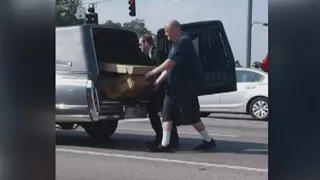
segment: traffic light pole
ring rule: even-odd
[[[252,6],[253,2],[252,0],[248,0],[248,8],[247,25],[247,46],[246,51],[247,49],[246,54],[246,67],[250,67],[251,65],[251,50],[252,34]]]

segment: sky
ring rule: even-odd
[[[99,15],[99,22],[103,23],[108,20],[122,23],[130,21],[136,18],[144,19],[146,23],[146,27],[154,33],[156,33],[158,29],[162,28],[167,21],[175,19],[182,23],[210,20],[221,20],[224,25],[228,38],[232,48],[235,59],[240,61],[241,65],[245,65],[246,57],[247,19],[248,0],[136,0],[136,17],[129,17],[128,0],[111,0],[97,5],[96,11]],[[251,62],[260,61],[265,57],[268,52],[268,27],[256,24],[252,28],[252,58]],[[268,22],[268,0],[254,0],[253,5],[253,21]],[[94,0],[84,0],[83,3],[94,2]]]

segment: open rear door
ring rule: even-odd
[[[204,95],[208,94],[229,92],[237,90],[236,79],[235,65],[235,61],[233,55],[225,30],[221,21],[207,21],[203,22],[199,22],[184,24],[182,24],[182,31],[192,39],[196,49],[198,53],[199,59],[201,61],[203,70],[205,74],[206,88],[204,88],[200,95]],[[158,47],[168,54],[170,47],[172,43],[168,41],[166,35],[165,37],[164,29],[160,29],[157,34],[157,43]]]

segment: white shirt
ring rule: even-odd
[[[152,50],[153,46],[151,46],[149,50],[148,55],[151,59],[152,57]]]

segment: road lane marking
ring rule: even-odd
[[[56,148],[56,151],[61,152],[67,153],[82,154],[98,156],[110,157],[114,157],[128,159],[141,160],[158,162],[171,163],[181,164],[198,166],[213,167],[230,169],[239,170],[251,171],[268,173],[268,169],[254,168],[250,167],[238,166],[226,165],[201,162],[186,161],[173,159],[159,158],[149,157],[143,156],[139,156],[122,154],[106,153],[89,151],[77,150],[72,149]]]
[[[131,128],[118,128],[118,130],[122,130],[137,131],[153,132],[154,132],[154,130],[148,129]],[[236,138],[240,136],[236,135],[222,134],[221,134],[209,134],[212,136],[230,137]],[[179,134],[195,135],[201,135],[198,133],[186,132],[182,132],[178,131]]]
[[[126,123],[141,122],[146,122],[150,120],[145,118],[143,119],[130,119],[120,120],[119,123]]]

